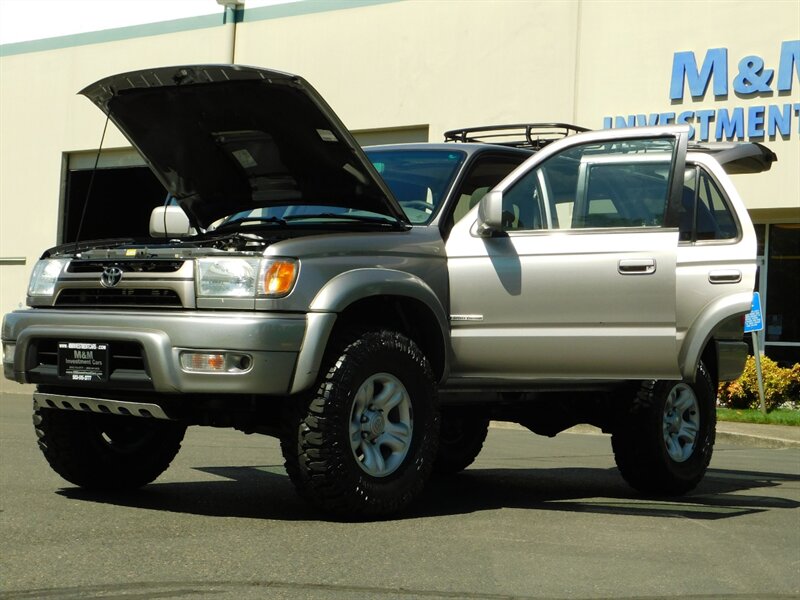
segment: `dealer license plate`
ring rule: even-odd
[[[72,342],[60,342],[58,350],[58,373],[60,378],[72,381],[93,382],[102,382],[108,379],[109,350],[107,343]]]

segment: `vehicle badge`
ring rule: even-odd
[[[115,267],[105,267],[100,277],[101,286],[108,288],[115,287],[121,280],[123,272],[119,267],[113,266]]]

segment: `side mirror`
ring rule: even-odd
[[[483,237],[490,237],[492,233],[503,229],[502,222],[503,193],[499,191],[490,191],[481,198],[478,210],[478,233]]]
[[[151,213],[149,224],[149,232],[151,237],[162,237],[179,238],[197,234],[195,230],[191,225],[187,215],[179,206],[171,205],[156,207]]]

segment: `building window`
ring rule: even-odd
[[[416,126],[362,130],[355,130],[351,132],[358,143],[362,146],[367,146],[385,144],[427,142],[429,141],[429,129],[428,125],[420,125]]]
[[[800,362],[800,276],[800,224],[774,224],[769,226],[769,232],[767,242],[767,290],[765,312],[765,353],[772,359],[782,363],[790,363]]]

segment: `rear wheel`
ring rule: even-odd
[[[44,408],[38,407],[35,402],[33,419],[39,447],[53,470],[69,482],[84,488],[103,490],[119,490],[137,488],[151,482],[164,472],[179,451],[186,427],[176,422]]]
[[[485,415],[454,411],[442,411],[438,450],[434,465],[434,470],[437,474],[444,475],[456,473],[465,469],[474,462],[481,450],[488,433],[489,419]]]
[[[686,493],[697,485],[705,474],[713,452],[716,422],[714,385],[706,369],[701,362],[694,382],[654,381],[643,384],[633,405],[621,425],[611,438],[617,465],[622,475],[631,486],[645,493],[676,495]]]
[[[438,408],[432,372],[427,360],[415,343],[401,334],[387,331],[365,332],[342,350],[332,353],[316,390],[307,400],[295,400],[287,411],[285,433],[281,441],[287,472],[301,495],[325,511],[340,516],[373,517],[388,514],[406,507],[420,494],[433,466],[438,432]]]

